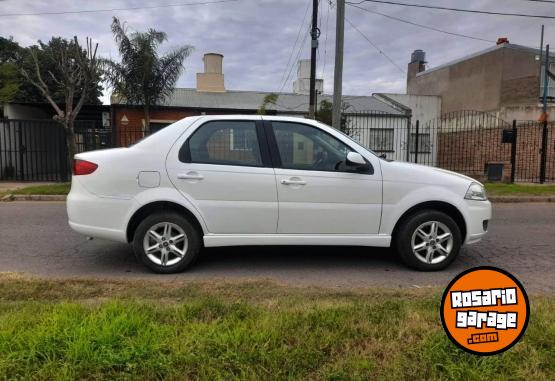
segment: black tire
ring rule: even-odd
[[[201,234],[189,220],[180,214],[173,212],[160,212],[148,216],[138,225],[133,238],[133,250],[138,260],[146,266],[155,272],[163,274],[169,274],[181,272],[191,266],[198,257],[201,247]],[[169,223],[177,226],[182,229],[186,237],[187,246],[183,243],[181,249],[185,249],[184,254],[181,259],[171,251],[166,258],[170,257],[172,261],[179,260],[177,263],[163,265],[160,263],[156,263],[149,257],[145,251],[144,244],[145,237],[151,228],[163,223]],[[157,241],[152,241],[154,247]],[[176,229],[173,233],[179,233]],[[168,245],[169,240],[164,244]],[[155,240],[152,236],[151,240]]]
[[[405,264],[414,269],[422,271],[434,271],[443,269],[450,265],[455,259],[459,253],[462,243],[461,233],[459,228],[455,221],[449,216],[442,212],[434,210],[422,210],[409,216],[402,221],[394,237],[394,246],[399,256]],[[452,247],[449,254],[440,263],[427,263],[419,259],[412,249],[412,238],[416,231],[421,225],[431,221],[436,221],[445,225],[450,231],[452,235]]]

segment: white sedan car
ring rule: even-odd
[[[130,147],[80,153],[75,156],[71,190],[67,200],[68,223],[76,231],[88,236],[131,243],[138,259],[152,270],[161,273],[179,272],[190,266],[198,256],[202,247],[249,245],[344,245],[394,248],[406,264],[418,270],[436,270],[444,268],[454,260],[462,245],[478,242],[486,233],[492,213],[483,185],[468,177],[441,169],[399,162],[386,161],[335,129],[316,121],[289,117],[233,115],[188,117],[169,126]]]

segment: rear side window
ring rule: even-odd
[[[180,153],[180,160],[186,162],[212,164],[227,165],[252,166],[263,166],[257,134],[255,121],[212,121],[204,124],[198,128],[188,140]]]

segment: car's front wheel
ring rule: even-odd
[[[410,216],[402,222],[396,234],[394,244],[402,260],[409,266],[416,269],[426,271],[440,270],[446,267],[455,259],[459,252],[462,242],[461,233],[459,228],[455,221],[449,216],[443,212],[432,210],[423,210]]]
[[[201,245],[201,238],[199,233],[191,223],[185,218],[179,214],[171,212],[163,212],[151,215],[146,218],[140,223],[135,232],[133,242],[134,251],[138,259],[145,265],[154,271],[160,273],[176,273],[184,270],[192,264],[198,256]]]

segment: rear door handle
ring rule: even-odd
[[[281,179],[281,184],[286,185],[306,185],[306,181],[294,179],[283,179],[282,181]]]
[[[185,174],[178,174],[177,177],[178,179],[191,180],[200,180],[204,179],[204,176],[201,175],[196,172],[189,172]]]

